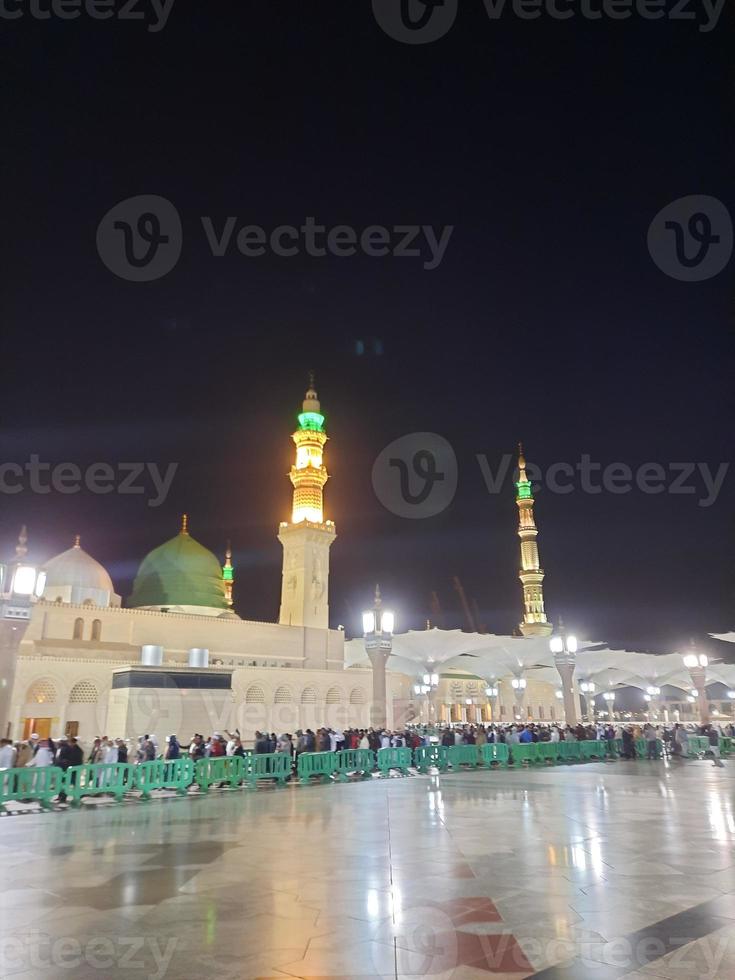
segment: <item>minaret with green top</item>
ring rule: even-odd
[[[516,484],[517,492],[516,501],[519,511],[518,535],[521,543],[521,561],[519,576],[523,588],[524,616],[519,628],[523,636],[541,636],[550,635],[554,626],[548,622],[545,612],[543,590],[544,572],[541,567],[537,542],[538,530],[535,523],[534,512],[534,500],[531,481],[527,477],[525,458],[522,445],[519,444],[519,478]]]
[[[225,555],[225,561],[222,567],[222,575],[225,592],[226,600],[228,607],[232,608],[233,603],[234,569],[232,563],[232,551],[230,542],[228,540]]]
[[[323,458],[327,437],[324,418],[312,374],[298,418],[298,426],[292,437],[297,452],[289,474],[293,489],[291,522],[280,523],[278,538],[283,547],[282,593],[279,620],[281,624],[328,629],[328,600],[329,550],[336,536],[334,522],[324,520],[323,489],[329,477]]]

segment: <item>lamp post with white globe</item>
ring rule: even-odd
[[[9,737],[11,720],[10,715],[12,695],[16,672],[19,647],[29,623],[32,606],[43,593],[46,574],[27,558],[27,534],[24,526],[19,536],[15,557],[9,562],[0,564],[0,736]]]
[[[706,690],[706,672],[709,662],[707,655],[697,652],[692,641],[691,651],[683,657],[683,662],[688,671],[696,692],[700,718],[700,724],[705,725],[709,723],[709,705]]]
[[[573,727],[577,726],[577,716],[574,683],[574,674],[576,666],[576,655],[578,647],[577,637],[567,633],[560,618],[558,632],[549,639],[550,651],[554,654],[554,660],[562,682],[561,688],[564,706],[565,722],[568,726]]]
[[[376,586],[375,597],[373,608],[363,613],[363,628],[365,648],[372,666],[373,692],[370,720],[371,726],[378,729],[386,728],[387,722],[386,680],[386,663],[391,654],[395,621],[394,612],[382,608],[382,599],[379,586]]]
[[[586,712],[589,722],[594,725],[595,723],[595,706],[596,684],[590,681],[582,681],[580,684],[580,690],[584,696],[587,710]]]

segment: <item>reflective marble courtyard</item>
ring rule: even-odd
[[[25,814],[0,819],[2,978],[106,977],[214,980],[268,977],[342,977],[523,978],[606,980],[617,978],[727,978],[735,975],[735,765],[717,771],[709,763],[693,761],[675,766],[650,762],[602,764],[517,773],[500,771],[371,781],[364,783],[213,793],[205,797],[86,807],[82,813]]]

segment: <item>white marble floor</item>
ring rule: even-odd
[[[697,761],[675,767],[644,761],[519,772],[487,771],[332,785],[213,793],[209,797],[93,807],[83,811],[0,818],[0,976],[16,980],[103,977],[215,980],[258,978],[432,977],[436,980],[541,976],[546,980],[652,980],[721,980],[735,975],[735,764],[720,771]]]

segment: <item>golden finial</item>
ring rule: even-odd
[[[81,545],[80,544],[80,535],[78,534],[76,535],[75,536],[74,543],[73,547],[76,549],[80,549]]]
[[[232,568],[232,554],[231,543],[228,539],[225,554],[225,568]]]
[[[427,631],[432,629],[432,627],[431,620],[427,618],[426,623],[426,629]]]
[[[520,441],[518,444],[518,454],[519,478],[522,480],[526,480],[526,462],[523,447],[523,445]]]
[[[182,516],[180,534],[187,535],[189,534],[188,527],[188,514],[184,513]]]
[[[374,601],[375,608],[379,608],[382,604],[382,598],[379,585],[376,583],[375,594],[375,603]]]

